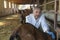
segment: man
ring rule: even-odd
[[[41,8],[39,7],[34,7],[33,12],[33,13],[27,16],[26,17],[26,23],[29,23],[33,25],[38,29],[40,28],[40,25],[43,31],[44,32],[49,34],[50,36],[51,34],[52,39],[55,39],[55,34],[54,36],[53,32],[49,31],[50,30],[46,22],[46,20],[44,14],[41,13]]]

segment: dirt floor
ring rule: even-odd
[[[9,38],[12,33],[14,29],[20,25],[20,17],[19,16],[21,15],[18,14],[14,14],[16,15],[12,15],[5,17],[0,18],[0,40],[9,40]]]

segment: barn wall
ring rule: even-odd
[[[60,12],[60,0],[59,1],[59,14]]]
[[[7,8],[4,8],[4,0],[0,0],[0,16],[3,16],[12,14],[16,13],[17,9],[18,11],[17,7],[13,8],[9,8],[9,2],[6,0],[7,2]],[[16,3],[16,5],[17,5],[17,4]],[[11,6],[12,6],[12,5],[11,4]]]

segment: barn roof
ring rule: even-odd
[[[40,1],[39,2],[41,5],[44,1],[45,0],[7,0],[18,4],[36,4],[38,2],[36,1]]]

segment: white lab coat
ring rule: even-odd
[[[41,27],[40,26],[40,24],[43,30],[43,32],[48,32],[49,30],[49,28],[46,22],[46,20],[44,14],[41,15],[37,20],[35,19],[33,14],[29,14],[31,15],[26,16],[26,23],[29,23],[33,25],[37,28]]]

